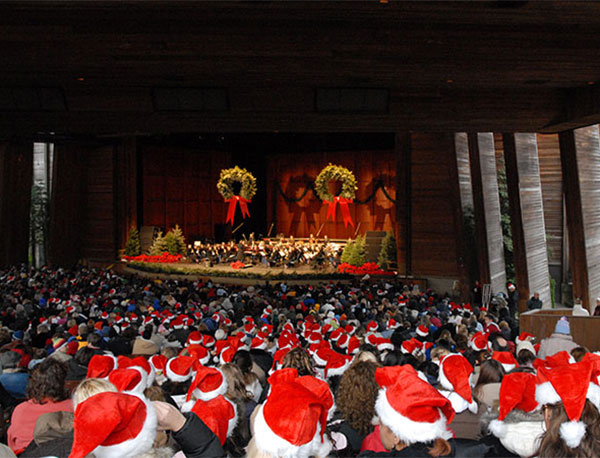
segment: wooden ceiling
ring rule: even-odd
[[[600,3],[539,1],[447,2],[375,1],[364,2],[216,1],[199,2],[185,1],[91,1],[0,2],[0,135],[34,135],[39,132],[104,135],[186,132],[280,132],[487,131],[558,131],[600,121],[600,97],[596,85],[600,83]],[[217,90],[227,103],[216,108],[205,101],[175,109],[162,110],[155,94],[165,88],[190,88],[194,91]],[[370,106],[356,90],[329,110],[321,110],[317,102],[319,90],[385,89],[385,105]],[[51,100],[44,102],[43,90]]]

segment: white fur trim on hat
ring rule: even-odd
[[[255,418],[254,427],[254,436],[257,447],[261,452],[269,454],[275,457],[284,457],[307,458],[314,456],[324,457],[329,455],[332,445],[326,434],[321,442],[321,427],[318,423],[313,439],[308,443],[297,446],[278,436],[272,431],[266,422],[263,412],[264,404],[259,406],[259,409]]]
[[[146,409],[146,418],[141,430],[136,437],[115,445],[109,446],[99,446],[93,450],[93,455],[97,458],[113,458],[136,457],[144,451],[149,451],[155,439],[157,426],[157,418],[155,409],[149,401],[141,394],[130,392],[125,393],[137,397],[144,402]]]
[[[457,393],[453,391],[439,390],[439,392],[451,402],[453,408],[457,414],[461,413],[468,409],[468,410],[474,414],[477,414],[478,410],[478,403],[474,400],[470,403],[462,397]]]
[[[501,363],[502,366],[505,372],[506,373],[507,373],[513,370],[516,366],[515,364],[509,364]]]
[[[539,405],[551,404],[556,404],[562,402],[562,400],[550,382],[546,382],[536,386],[535,398]]]
[[[394,345],[390,342],[384,342],[377,345],[377,349],[380,351],[383,351],[387,350],[392,351],[394,350]]]
[[[350,361],[346,361],[343,366],[342,366],[335,368],[327,369],[326,367],[326,377],[329,378],[333,376],[342,375],[348,369],[350,365]]]
[[[193,391],[192,395],[198,399],[205,401],[208,401],[215,398],[220,395],[224,395],[228,390],[228,384],[227,379],[224,373],[219,369],[215,369],[221,373],[222,379],[220,386],[216,389],[209,392],[204,392],[197,388]]]
[[[447,427],[447,419],[440,409],[438,409],[440,417],[435,423],[421,422],[416,422],[402,415],[393,408],[389,403],[386,396],[386,388],[382,388],[379,392],[377,400],[375,405],[375,409],[380,419],[381,423],[390,428],[396,436],[409,445],[419,442],[429,442],[439,438],[450,439],[452,434]]]
[[[561,424],[560,429],[560,436],[564,441],[567,446],[572,449],[579,447],[582,440],[586,433],[586,423],[579,421],[569,421]]]
[[[504,421],[501,421],[497,419],[493,419],[490,423],[488,427],[490,433],[491,433],[496,437],[500,439],[504,438],[506,436],[507,432],[507,427]]]

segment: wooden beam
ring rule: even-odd
[[[479,265],[480,282],[491,284],[493,293],[505,291],[506,287],[506,273],[505,269],[499,198],[493,133],[469,133],[468,138],[470,163],[473,191],[473,196],[476,232],[476,240]]]
[[[28,262],[30,210],[33,172],[33,144],[26,142],[5,142],[0,144],[0,235],[0,266],[7,266]]]
[[[410,133],[397,133],[395,138],[396,162],[397,166],[396,173],[396,235],[397,255],[398,271],[404,275],[411,275],[412,271],[411,234],[411,145]]]
[[[580,298],[584,307],[590,308],[600,294],[600,196],[597,192],[600,188],[600,143],[598,125],[584,128],[562,132],[560,136],[561,161],[562,165],[569,247],[569,255],[574,298]]]
[[[592,87],[568,89],[564,91],[564,108],[556,119],[547,124],[540,129],[540,133],[554,133],[569,130],[600,123],[600,88],[594,86]]]
[[[545,308],[551,307],[549,275],[546,238],[542,195],[539,166],[536,134],[532,133],[503,134],[504,152],[510,209],[516,281],[519,293],[519,311],[523,312],[527,310],[526,302],[534,292],[538,292]]]

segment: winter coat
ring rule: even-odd
[[[542,340],[538,354],[538,358],[543,359],[549,356],[551,356],[561,351],[566,351],[569,353],[580,345],[574,342],[572,336],[558,333],[553,333],[551,336]]]
[[[178,431],[172,433],[172,436],[179,445],[187,458],[218,458],[226,456],[218,438],[193,412],[184,413],[186,421],[183,427]]]

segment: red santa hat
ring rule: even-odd
[[[481,332],[478,332],[472,336],[471,341],[470,339],[469,345],[473,350],[478,351],[482,351],[488,349],[489,340],[487,335]]]
[[[416,334],[421,337],[427,337],[429,334],[429,329],[424,325],[419,325],[416,330]]]
[[[349,335],[353,335],[354,334],[356,330],[356,326],[355,326],[352,324],[347,324],[344,328],[345,332],[349,334]]]
[[[289,380],[288,377],[272,377],[268,378],[272,389],[266,401],[258,407],[254,425],[254,437],[258,451],[273,456],[296,456],[301,457],[318,456],[323,457],[328,456],[332,446],[328,438],[324,433],[329,412],[332,405],[331,393],[326,383],[309,376]]]
[[[215,345],[216,340],[215,339],[215,338],[209,335],[203,335],[202,340],[202,345],[205,347],[210,348]]]
[[[202,343],[203,339],[203,338],[202,334],[198,331],[192,331],[189,335],[187,340],[187,344],[190,345],[198,345]]]
[[[327,363],[330,357],[331,353],[335,353],[331,349],[323,346],[318,346],[318,343],[317,346],[313,353],[313,359],[317,366],[324,367]]]
[[[561,424],[559,434],[561,438],[569,448],[573,449],[578,447],[587,432],[585,423],[580,420],[587,399],[593,401],[600,398],[600,388],[591,381],[593,367],[588,360],[582,362],[560,366],[552,369],[544,367],[539,368],[537,374],[536,400],[540,405],[562,403],[570,421]]]
[[[187,350],[190,356],[194,356],[198,361],[199,363],[203,365],[207,364],[210,360],[210,354],[208,350],[204,347],[200,345],[189,345]]]
[[[460,413],[468,409],[468,410],[477,415],[478,407],[477,402],[473,400],[470,382],[473,368],[467,359],[463,356],[459,354],[449,354],[441,359],[439,371],[439,381],[442,388],[447,391],[440,392],[449,399],[456,413]]]
[[[377,349],[381,352],[385,351],[386,350],[392,351],[394,350],[394,346],[390,339],[380,338],[377,343]]]
[[[136,366],[142,368],[145,372],[147,376],[147,387],[151,387],[154,382],[156,374],[153,368],[150,364],[147,359],[142,356],[138,356],[132,359],[132,366]]]
[[[341,354],[334,351],[331,351],[325,367],[325,377],[328,378],[336,375],[340,376],[347,370],[350,365],[352,358]]]
[[[186,400],[189,402],[193,395],[197,399],[208,401],[218,396],[226,393],[228,389],[227,379],[220,369],[214,368],[213,367],[199,366],[194,379],[188,391]]]
[[[504,420],[512,410],[517,409],[526,412],[532,412],[539,406],[535,398],[536,388],[536,377],[533,373],[520,372],[504,375],[500,390],[499,405],[499,415],[497,419],[492,421],[489,426],[490,432],[499,438],[503,438],[506,434],[506,427]]]
[[[221,444],[224,445],[227,439],[232,433],[236,427],[238,418],[236,405],[232,402],[220,394],[214,398],[207,401],[201,400],[197,400],[191,409],[218,438]],[[184,404],[183,411],[186,411]]]
[[[544,361],[544,366],[548,368],[554,368],[572,364],[576,362],[572,355],[566,351],[561,351],[550,356],[547,356]]]
[[[402,441],[408,445],[419,442],[425,443],[440,438],[447,439],[451,438],[452,434],[447,427],[454,417],[455,413],[450,402],[428,383],[419,377],[416,371],[409,365],[378,368],[375,374],[376,381],[381,388],[376,401],[375,409],[381,423],[391,429],[394,434]]]
[[[227,347],[220,353],[219,358],[219,362],[221,365],[231,363],[233,360],[234,355],[235,355],[238,350],[238,346],[232,345],[231,345]]]
[[[519,336],[516,337],[515,342],[517,345],[521,342],[526,341],[531,341],[535,339],[535,336],[532,334],[526,332],[522,332]]]
[[[348,345],[350,340],[350,336],[347,334],[343,334],[337,339],[336,344],[337,346],[342,349],[346,349]]]
[[[251,349],[265,350],[267,347],[267,342],[263,339],[259,337],[254,337],[251,342]]]
[[[156,373],[159,374],[163,374],[166,366],[167,360],[167,359],[164,355],[160,354],[156,354],[152,356],[151,356],[148,361],[153,368]]]
[[[177,356],[168,360],[165,366],[165,374],[169,380],[176,382],[184,382],[190,379],[193,373],[193,368],[196,363],[196,358],[191,356]]]
[[[329,339],[334,342],[338,342],[337,341],[344,333],[344,331],[342,327],[338,328],[331,333]]]
[[[354,354],[358,352],[361,344],[360,341],[356,336],[352,335],[349,339],[347,350],[348,355],[349,354]]]
[[[250,323],[246,324],[243,327],[244,332],[248,334],[252,334],[256,331],[256,327],[254,324]]]
[[[411,339],[403,341],[400,349],[402,353],[409,354],[413,354],[413,355],[417,352],[422,350],[422,343],[416,339],[415,338],[411,338]]]
[[[388,329],[393,330],[399,327],[400,325],[394,318],[390,318],[387,322],[386,325]]]
[[[368,345],[376,346],[379,340],[379,336],[377,334],[373,333],[369,334],[367,334],[364,338],[365,343],[370,344]]]
[[[271,370],[274,370],[279,369],[285,356],[285,355],[292,349],[288,347],[276,351],[274,354],[273,358],[273,362]]]
[[[74,413],[73,432],[74,436],[72,448],[69,458],[83,458],[92,453],[95,457],[100,458],[136,456],[143,454],[151,449],[156,435],[157,419],[155,409],[145,398],[123,393],[107,392],[102,392],[91,397],[78,404]]]
[[[88,365],[88,369],[87,373],[86,378],[98,378],[102,379],[107,380],[111,372],[117,368],[117,361],[115,357],[110,355],[94,355],[90,360]]]
[[[518,363],[513,353],[506,351],[494,351],[492,355],[492,359],[498,361],[503,367],[506,374],[516,367],[517,367]]]
[[[136,393],[143,394],[143,393],[147,386],[147,375],[143,369],[138,366],[132,366],[128,368],[120,368],[115,370],[110,373],[108,380],[116,387],[118,391],[123,392]]]
[[[307,340],[309,344],[318,344],[322,339],[322,337],[320,333],[316,332],[311,332],[308,337]]]
[[[369,332],[375,332],[378,330],[378,326],[377,322],[373,321],[371,321],[367,324],[366,329],[366,331]]]

